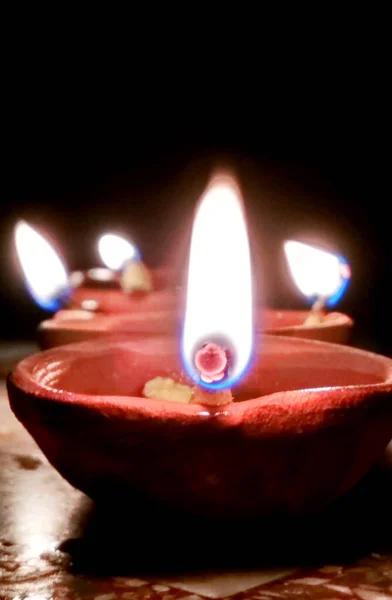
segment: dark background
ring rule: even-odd
[[[12,235],[15,222],[22,217],[52,237],[60,248],[70,269],[84,268],[99,264],[96,252],[96,237],[106,230],[116,230],[130,236],[140,246],[146,262],[152,266],[173,258],[181,265],[193,209],[212,172],[219,164],[232,167],[243,189],[253,238],[258,284],[264,302],[277,307],[304,308],[304,302],[291,283],[283,260],[282,243],[285,239],[306,236],[318,237],[340,251],[352,265],[352,279],[348,292],[337,308],[355,318],[355,344],[392,355],[390,318],[391,230],[388,205],[387,160],[382,142],[382,118],[376,104],[359,103],[356,91],[337,86],[298,98],[296,88],[288,85],[279,102],[269,101],[241,85],[234,99],[226,82],[223,87],[227,93],[216,96],[199,79],[189,87],[166,93],[171,84],[165,77],[140,95],[140,84],[135,83],[126,97],[105,86],[106,96],[84,82],[83,89],[55,76],[41,79],[29,69],[17,91],[12,90],[4,117],[3,199],[1,212],[0,299],[1,338],[33,338],[37,324],[47,315],[29,299],[15,260]]]

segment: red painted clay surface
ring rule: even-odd
[[[233,392],[237,402],[211,410],[196,404],[181,404],[142,398],[141,391],[146,380],[159,375],[187,381],[179,363],[177,344],[173,338],[144,338],[138,341],[110,338],[60,347],[29,357],[18,364],[7,381],[11,407],[57,470],[74,485],[93,497],[98,497],[111,489],[127,494],[145,495],[178,509],[213,516],[243,516],[315,511],[329,503],[355,484],[382,454],[392,436],[392,360],[387,358],[348,347],[292,338],[266,336],[257,340],[257,353],[248,375]]]

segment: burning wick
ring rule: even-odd
[[[202,405],[217,406],[233,402],[231,388],[237,384],[245,374],[250,364],[253,345],[252,281],[250,252],[245,213],[241,192],[234,179],[229,174],[217,174],[212,179],[197,206],[192,231],[189,261],[186,303],[181,343],[183,365],[194,387],[187,386],[186,394],[181,387],[181,399]],[[178,398],[176,382],[152,381],[152,391],[149,385],[145,391],[149,397],[167,398],[172,388]]]
[[[189,261],[187,293],[182,340],[182,354],[185,369],[195,384],[191,401],[204,405],[222,405],[233,401],[231,390],[247,371],[252,353],[253,330],[251,262],[245,210],[240,189],[233,177],[225,173],[219,173],[212,178],[196,208],[192,231]]]
[[[300,242],[291,240],[284,243],[284,249],[290,272],[293,279],[299,290],[310,300],[316,298],[312,305],[310,313],[304,322],[304,326],[315,326],[323,322],[325,315],[325,308],[333,306],[341,299],[347,289],[351,276],[351,269],[345,258],[340,255]]]
[[[233,399],[230,389],[206,389],[197,385],[192,388],[170,378],[157,377],[147,382],[144,387],[143,392],[144,396],[150,398],[161,399],[185,403],[191,402],[206,405],[216,406],[231,403]],[[228,373],[230,357],[228,351],[221,346],[215,343],[205,343],[203,347],[196,352],[194,359],[195,368],[199,374],[200,380],[208,384],[212,384],[215,382],[222,382]]]
[[[141,259],[140,253],[134,244],[116,234],[105,234],[98,240],[98,249],[101,259],[108,268],[120,272],[120,284],[125,294],[146,293],[152,291],[153,287],[151,274]]]
[[[148,293],[152,291],[153,287],[151,274],[145,265],[140,261],[135,261],[133,260],[126,264],[120,278],[121,286],[125,294]]]
[[[199,373],[200,378],[203,382],[208,383],[220,382],[226,377],[229,364],[228,352],[216,343],[206,343],[201,349],[197,351],[194,361],[196,369]],[[230,403],[233,399],[232,394],[230,389],[220,389],[216,390],[203,388],[199,386],[195,386],[193,392],[191,401],[202,404],[213,405],[218,405]]]
[[[324,298],[318,298],[313,304],[308,315],[305,320],[303,324],[306,327],[311,327],[315,325],[318,325],[323,322],[325,315],[325,306],[326,302]]]
[[[209,383],[220,381],[224,378],[227,372],[228,362],[228,357],[226,351],[218,345],[213,343],[207,343],[195,354],[195,365],[197,370],[199,371],[200,377],[204,382]]]

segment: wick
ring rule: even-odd
[[[195,365],[200,374],[200,378],[207,383],[210,383],[222,380],[226,375],[228,364],[228,359],[227,352],[220,346],[214,343],[208,343],[201,348],[195,355]]]
[[[130,260],[124,267],[120,279],[121,286],[125,294],[134,294],[143,295],[152,291],[153,285],[151,274],[143,262],[136,260]]]
[[[207,383],[218,382],[226,378],[229,361],[228,351],[214,343],[207,343],[197,352],[194,359],[195,365],[201,380]],[[200,386],[195,386],[192,395],[191,402],[214,406],[227,404],[233,401],[231,390],[227,389],[211,390],[203,388]]]
[[[322,323],[324,319],[325,313],[325,300],[322,296],[314,302],[308,315],[304,322],[304,326],[310,327]]]
[[[191,403],[195,403],[212,406],[217,406],[227,404],[233,402],[233,397],[230,389],[210,390],[203,388],[199,386],[194,386],[192,395],[191,399]]]

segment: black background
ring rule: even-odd
[[[183,79],[183,71],[171,76],[165,67],[152,74],[142,62],[145,77],[140,81],[132,69],[122,74],[124,88],[99,78],[99,68],[94,68],[94,82],[87,64],[75,76],[62,61],[40,67],[24,55],[23,70],[13,69],[6,92],[7,108],[3,114],[3,195],[1,213],[0,290],[1,338],[33,338],[37,324],[45,315],[28,297],[15,259],[12,236],[14,223],[22,217],[51,236],[61,250],[70,270],[97,265],[96,238],[103,231],[114,230],[130,235],[140,247],[147,263],[153,266],[174,257],[180,265],[185,259],[187,232],[191,222],[193,209],[213,170],[220,165],[231,166],[241,185],[248,211],[260,298],[270,306],[301,308],[305,304],[288,277],[282,254],[283,240],[307,235],[327,242],[348,258],[352,268],[352,280],[347,294],[337,308],[355,318],[355,344],[391,355],[389,281],[392,263],[387,154],[384,147],[384,119],[374,86],[370,103],[361,80],[359,88],[343,70],[342,78],[326,83],[323,74],[317,87],[313,68],[305,78],[308,86],[304,91],[294,68],[277,91],[264,83],[257,95],[250,85],[255,79],[240,78],[238,66],[232,65],[231,79],[216,75],[212,88],[203,75],[187,68],[187,84]]]

